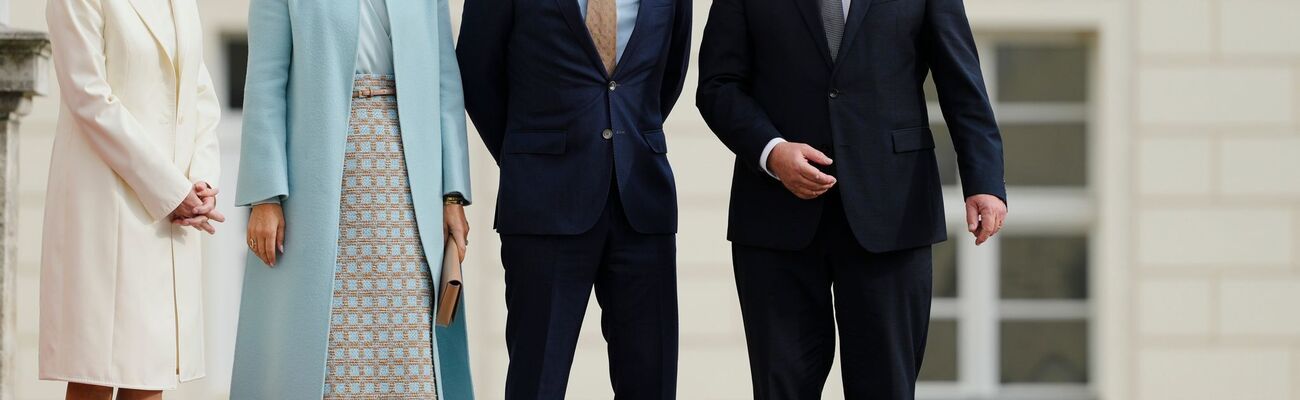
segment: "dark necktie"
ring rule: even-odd
[[[843,36],[845,21],[843,9],[843,0],[820,0],[821,6],[821,15],[832,60],[836,60]]]

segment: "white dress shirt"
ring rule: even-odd
[[[786,142],[786,140],[780,137],[778,137],[769,141],[761,153],[759,163],[760,168],[769,175],[779,180],[780,179],[767,168],[767,161],[771,152],[777,144]],[[842,3],[843,13],[846,20],[847,20],[852,0],[843,0]]]

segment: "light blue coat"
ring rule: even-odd
[[[276,198],[283,204],[286,221],[285,251],[272,269],[250,254],[247,260],[231,394],[235,400],[320,400],[323,390],[339,216],[341,177],[357,51],[359,8],[357,1],[293,0],[251,0],[249,24],[249,56],[240,169],[236,201],[241,206]],[[470,198],[466,137],[461,80],[454,51],[447,0],[388,0],[399,101],[400,125],[419,232],[435,280],[440,274],[443,245],[442,195],[456,191]],[[450,328],[436,328],[434,354],[441,400],[473,399],[463,311]]]

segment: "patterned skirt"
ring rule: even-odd
[[[353,99],[350,129],[346,139],[342,186],[338,253],[335,268],[324,399],[437,399],[437,385],[432,353],[432,277],[419,239],[398,122],[397,98],[390,95]],[[356,90],[394,88],[392,75],[356,75]]]

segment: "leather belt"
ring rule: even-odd
[[[352,91],[352,98],[365,98],[381,96],[392,96],[396,95],[396,88],[382,88],[378,89],[365,88]]]

